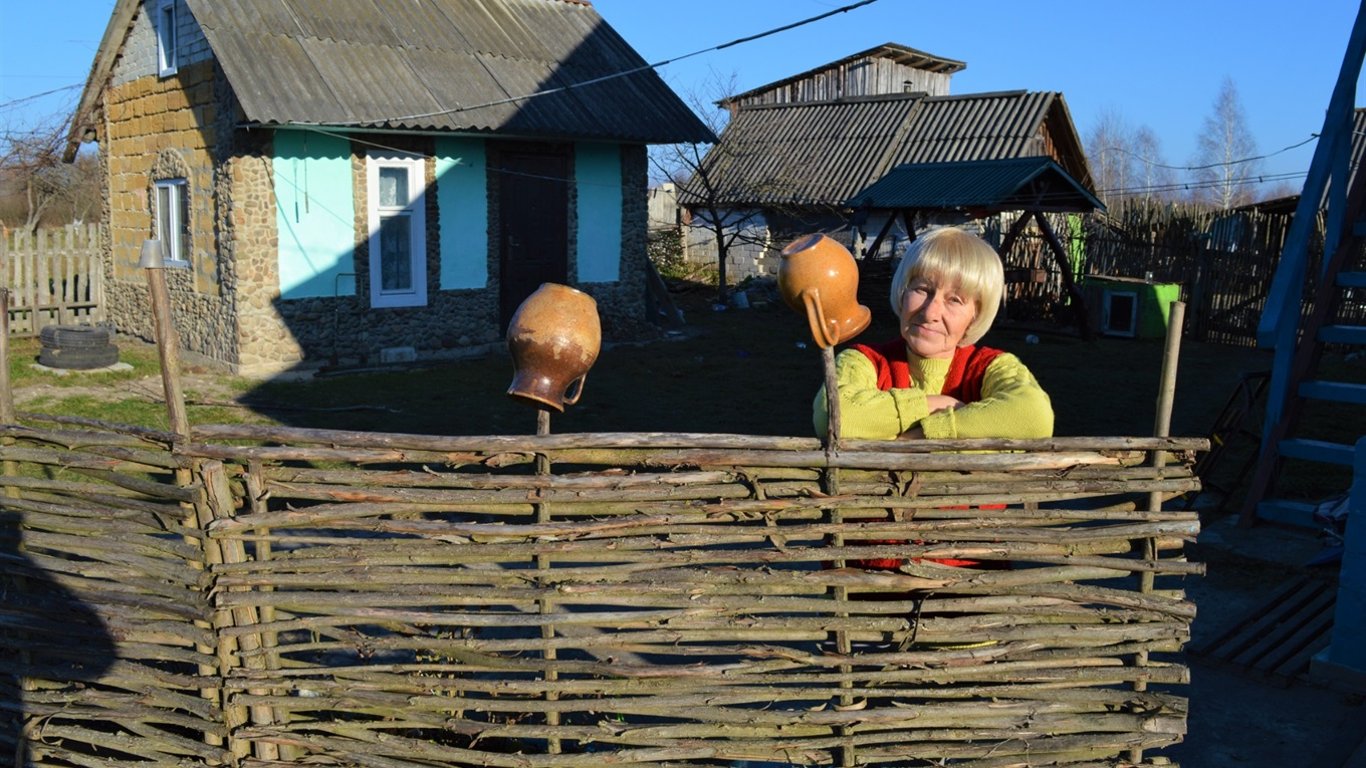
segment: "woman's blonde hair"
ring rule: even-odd
[[[992,247],[977,236],[955,228],[944,227],[917,236],[902,257],[891,282],[890,302],[896,316],[901,320],[906,290],[910,283],[921,276],[927,276],[939,285],[956,286],[958,292],[976,304],[975,316],[959,344],[964,346],[976,343],[990,329],[1001,303],[1004,287],[1004,268],[1000,258]]]

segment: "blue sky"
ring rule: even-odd
[[[1106,109],[1117,113],[1133,126],[1147,125],[1158,135],[1167,163],[1184,166],[1191,159],[1198,133],[1225,76],[1233,78],[1260,151],[1268,154],[1303,141],[1319,130],[1359,5],[1351,0],[1312,0],[1296,4],[1266,0],[1150,0],[1121,3],[1069,0],[1035,2],[878,0],[872,4],[761,40],[695,56],[663,67],[660,74],[681,94],[714,95],[713,81],[731,81],[742,91],[890,41],[969,64],[953,78],[954,94],[1019,89],[1063,92],[1079,131],[1084,135]],[[114,4],[113,0],[66,0],[60,3],[0,0],[0,105],[84,81]],[[678,57],[839,8],[850,0],[593,0],[600,14],[651,63]],[[16,105],[0,106],[0,128],[72,107],[80,94],[77,88]],[[1313,142],[1267,159],[1267,173],[1305,171],[1313,152]]]

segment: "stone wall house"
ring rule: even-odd
[[[360,3],[313,0],[117,0],[72,125],[68,155],[86,141],[97,141],[106,175],[108,317],[119,331],[148,339],[152,334],[146,282],[137,262],[144,240],[160,239],[169,269],[174,318],[186,356],[249,375],[269,375],[301,364],[438,357],[499,343],[510,314],[542,281],[569,283],[595,296],[607,338],[634,335],[645,321],[647,144],[715,140],[709,130],[587,3],[576,0],[376,0]]]

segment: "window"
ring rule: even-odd
[[[367,169],[369,241],[369,281],[372,307],[399,307],[422,306],[426,305],[425,178],[423,158],[409,155],[370,154]]]
[[[156,199],[156,234],[162,245],[164,258],[169,266],[188,266],[189,257],[191,252],[188,185],[184,179],[159,180],[155,183]]]
[[[176,0],[158,0],[155,22],[157,40],[158,72],[160,76],[165,77],[177,73],[177,57]]]

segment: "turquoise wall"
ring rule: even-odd
[[[577,275],[579,282],[614,282],[618,280],[621,254],[622,211],[621,160],[619,146],[612,144],[576,144],[575,149],[575,171],[577,190]]]
[[[459,289],[484,289],[488,282],[488,219],[485,145],[482,139],[456,138],[440,138],[435,141],[437,198],[440,215],[440,288],[444,290]]]
[[[354,252],[354,210],[350,144],[347,139],[306,131],[277,130],[274,137],[273,182],[277,205],[278,265],[281,299],[354,295],[356,291]]]

